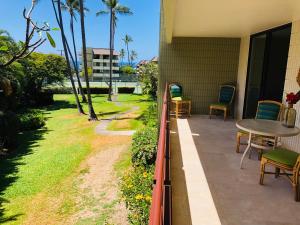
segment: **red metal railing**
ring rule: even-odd
[[[149,225],[164,225],[171,224],[171,190],[170,173],[169,150],[169,126],[168,121],[169,117],[168,106],[168,84],[166,86],[163,98],[162,114],[161,117],[160,128],[158,144],[157,155],[154,178],[154,184],[152,196],[152,201],[149,220]]]

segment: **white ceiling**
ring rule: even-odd
[[[172,2],[176,5],[172,19],[172,37],[178,37],[241,37],[294,21],[300,20],[300,0],[176,0]]]

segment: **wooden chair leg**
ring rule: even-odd
[[[227,116],[227,109],[225,109],[224,112],[224,122],[226,120]]]
[[[236,153],[237,153],[241,152],[239,151],[240,145],[241,136],[239,132],[237,132],[236,140],[237,144],[236,149]]]
[[[266,161],[263,157],[261,161],[260,172],[260,183],[259,181],[260,185],[263,185],[264,178],[265,168]]]

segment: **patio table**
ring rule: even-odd
[[[259,135],[271,137],[275,137],[275,142],[273,148],[273,149],[277,146],[278,138],[281,137],[289,137],[298,135],[300,133],[300,129],[297,127],[292,128],[288,128],[282,125],[280,121],[267,120],[259,119],[244,119],[237,122],[236,125],[239,129],[243,130],[249,133],[248,145],[242,156],[240,163],[240,167],[242,170],[242,166],[244,158],[247,153],[250,149],[252,144],[253,138],[251,138],[255,135]]]

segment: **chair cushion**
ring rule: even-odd
[[[267,102],[263,102],[258,105],[258,107],[256,117],[256,119],[262,119],[273,120],[277,120],[279,114],[281,109],[279,105],[273,103]]]
[[[178,85],[174,84],[170,86],[170,93],[172,98],[175,97],[181,97],[182,95],[182,87]]]
[[[219,100],[220,104],[221,103],[229,104],[231,101],[233,97],[235,89],[233,88],[235,87],[229,86],[221,86]]]
[[[211,106],[209,107],[214,108],[224,108],[224,109],[229,107],[229,105],[225,103],[214,103],[209,105]]]
[[[275,149],[270,151],[264,154],[263,153],[263,157],[279,163],[292,167],[294,166],[296,162],[299,155],[298,153],[293,151],[281,148],[277,148]]]

